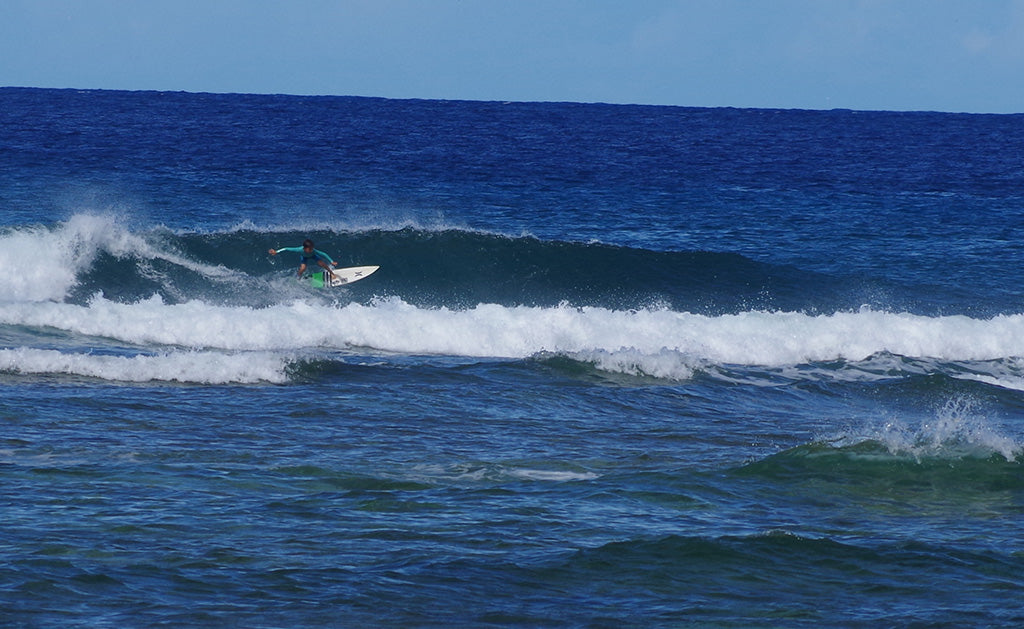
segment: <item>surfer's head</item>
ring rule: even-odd
[[[303,249],[310,250],[310,251],[314,249],[314,244],[312,240],[308,239],[307,239],[302,243]]]

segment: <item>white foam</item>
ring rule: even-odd
[[[975,364],[971,366],[971,372],[955,374],[957,378],[976,381],[1011,390],[1024,391],[1024,358],[1017,357],[1015,358],[983,364]]]
[[[299,301],[262,308],[211,305],[200,301],[166,305],[158,296],[135,303],[119,303],[97,296],[86,305],[51,302],[0,303],[0,324],[52,328],[146,346],[232,351],[294,351],[311,348],[340,349],[359,347],[403,354],[430,354],[471,357],[524,358],[540,354],[558,354],[592,362],[605,371],[687,380],[695,369],[708,364],[779,368],[833,360],[862,361],[879,354],[955,362],[1007,360],[1024,355],[1024,315],[1002,315],[986,320],[962,316],[934,317],[870,311],[813,316],[800,313],[749,312],[715,317],[663,310],[616,311],[599,308],[506,306],[483,304],[467,309],[419,308],[396,298],[340,307]]]
[[[598,479],[600,475],[590,472],[578,472],[562,470],[529,469],[527,468],[515,468],[506,471],[509,476],[518,479],[548,482],[570,482]]]
[[[41,227],[22,227],[0,233],[0,302],[25,302],[58,301],[66,297],[77,281],[76,276],[90,266],[98,254],[105,252],[118,258],[136,258],[142,260],[162,259],[214,279],[231,277],[233,273],[224,267],[201,264],[176,253],[156,246],[143,237],[123,227],[122,220],[112,215],[78,214],[52,228]]]
[[[990,360],[1024,355],[1024,315],[1000,315],[991,319],[974,319],[962,316],[931,317],[870,311],[814,316],[798,313],[751,312],[713,317],[665,310],[615,311],[600,308],[550,307],[509,307],[485,303],[465,310],[414,307],[397,298],[340,307],[299,301],[262,308],[209,305],[198,301],[166,305],[159,296],[135,303],[119,303],[97,296],[86,306],[62,303],[17,303],[0,305],[0,323],[50,327],[129,342],[238,350],[272,350],[311,347],[368,347],[393,352],[468,356],[527,357],[543,351],[563,353],[603,352],[663,359],[674,354],[724,364],[778,366],[840,359],[859,361],[881,352],[911,357],[927,357],[945,360]]]
[[[62,299],[75,283],[75,273],[91,263],[97,248],[84,246],[74,235],[60,230],[53,232],[41,227],[32,227],[3,233],[0,238],[0,301],[37,301]]]
[[[701,366],[699,361],[694,357],[678,351],[664,348],[654,353],[644,353],[634,348],[622,348],[616,351],[610,351],[604,349],[565,353],[568,357],[591,364],[603,371],[641,377],[650,377],[669,380],[684,381],[692,378],[696,369]]]
[[[512,464],[490,463],[474,463],[451,466],[427,465],[416,466],[416,479],[428,482],[435,482],[441,479],[447,482],[505,482],[509,480],[522,480],[544,482],[574,482],[598,479],[600,475],[594,472],[559,469],[547,469],[539,467],[523,467]]]
[[[205,384],[260,383],[284,383],[287,379],[285,369],[287,362],[282,356],[265,353],[228,354],[217,352],[200,352],[180,351],[154,355],[117,356],[82,353],[67,353],[55,350],[28,348],[0,349],[0,372],[27,374],[62,374],[82,376],[122,382],[139,382],[162,381]]]
[[[1007,378],[981,374],[959,374],[955,377],[965,380],[971,380],[1007,389],[1019,391],[1024,391],[1024,378],[1020,377]]]

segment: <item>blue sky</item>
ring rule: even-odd
[[[1024,112],[1024,0],[123,0],[1,0],[0,5],[0,86],[19,86],[381,96],[385,97],[533,101],[566,101],[783,108]]]

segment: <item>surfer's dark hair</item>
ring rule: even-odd
[[[302,244],[302,245],[305,249],[305,247],[313,248],[314,244],[312,240],[308,239],[306,239]]]

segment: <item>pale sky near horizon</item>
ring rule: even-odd
[[[348,95],[412,98],[526,101],[562,101],[775,108],[962,111],[980,113],[1024,112],[1024,0],[293,0],[1,0],[0,5],[0,86]]]

